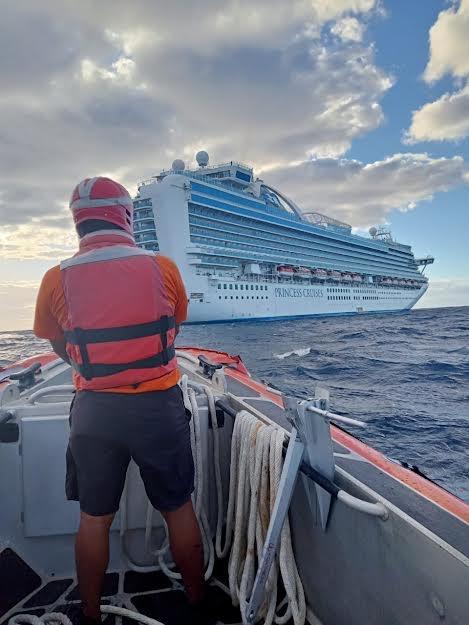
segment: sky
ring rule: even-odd
[[[280,188],[305,210],[316,210],[350,223],[360,233],[375,225],[387,225],[398,242],[411,244],[416,256],[435,255],[435,264],[427,269],[431,287],[418,305],[426,307],[469,305],[469,0],[171,0],[80,0],[0,0],[0,303],[0,330],[31,329],[38,285],[44,272],[75,251],[77,242],[67,205],[71,190],[84,177],[111,175],[134,193],[139,182],[170,166],[173,158],[183,158],[190,168],[199,149],[208,150],[212,164],[229,160],[247,161],[266,182]]]

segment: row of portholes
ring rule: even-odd
[[[365,300],[374,300],[397,299],[402,299],[401,297],[371,296],[353,296],[353,299],[356,300],[360,301]],[[349,296],[327,296],[328,301],[329,300],[349,300],[352,298]]]
[[[252,285],[246,284],[247,285],[239,284],[241,285],[230,283],[229,284],[223,283],[223,289],[238,290],[244,290],[248,291],[249,289],[252,290],[267,290],[267,285],[259,284],[250,284]],[[217,288],[220,289],[222,288],[222,284],[219,283]]]
[[[242,299],[253,299],[251,300],[258,299],[269,299],[269,297],[267,296],[226,296],[225,294],[224,299],[230,299],[237,299],[235,300]],[[219,300],[221,300],[223,296],[219,296]]]

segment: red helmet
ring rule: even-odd
[[[107,177],[96,177],[85,179],[74,188],[69,205],[72,212],[75,226],[88,220],[103,220],[121,227],[127,232],[133,235],[133,202],[127,190],[120,184]]]

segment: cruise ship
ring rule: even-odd
[[[201,151],[196,154],[197,170],[186,169],[183,160],[176,159],[170,168],[141,183],[134,201],[134,233],[138,246],[169,256],[178,264],[190,299],[188,323],[303,317],[344,314],[396,312],[411,309],[428,288],[428,280],[424,273],[425,267],[434,261],[433,256],[415,259],[410,246],[394,241],[385,228],[370,228],[369,237],[353,234],[351,226],[320,213],[303,211],[280,191],[255,177],[251,167],[234,161],[210,167],[208,153]]]

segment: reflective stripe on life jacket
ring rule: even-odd
[[[167,300],[162,273],[155,259],[154,253],[141,249],[118,236],[101,233],[101,237],[95,237],[84,245],[77,255],[61,263],[61,273],[67,311],[67,327],[63,328],[68,353],[81,389],[98,390],[130,385],[157,378],[174,370],[177,366],[174,345],[176,325],[172,306]],[[107,238],[109,245],[103,244]]]

